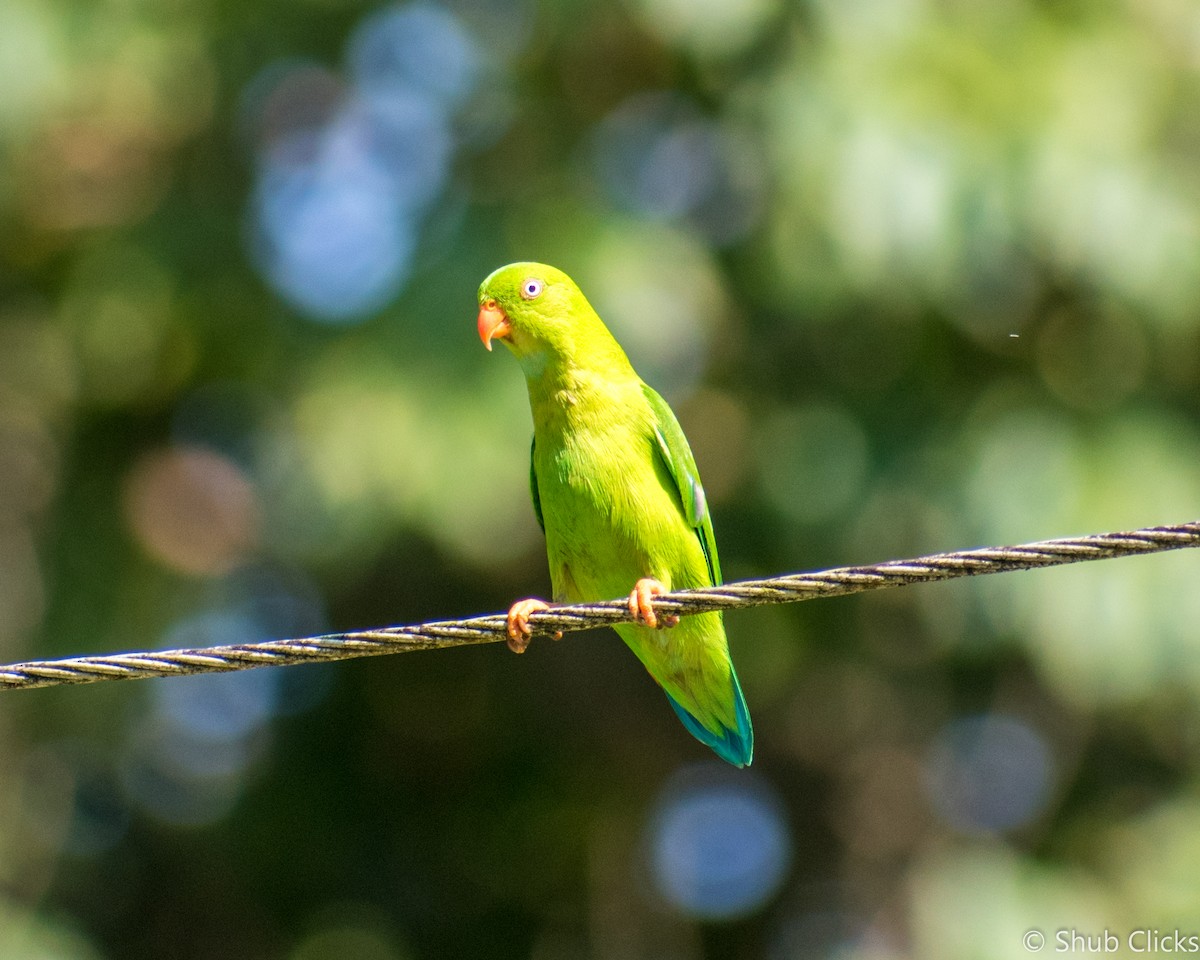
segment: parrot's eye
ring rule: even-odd
[[[523,299],[530,300],[537,298],[544,291],[544,282],[537,278],[528,278],[521,283],[520,294]]]

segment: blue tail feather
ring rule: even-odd
[[[753,755],[753,730],[747,706],[735,673],[730,670],[734,696],[736,730],[723,726],[718,735],[710,731],[668,693],[668,701],[684,725],[694,737],[712,749],[724,760],[738,767],[745,767],[751,763]]]

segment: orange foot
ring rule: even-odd
[[[629,597],[629,609],[636,621],[641,622],[652,628],[667,628],[676,626],[679,622],[679,616],[664,614],[661,618],[656,615],[652,603],[652,597],[668,593],[666,587],[660,582],[651,578],[639,579]]]
[[[550,609],[548,604],[538,599],[531,598],[518,601],[513,604],[507,615],[507,644],[512,651],[519,654],[525,652],[531,640],[532,632],[528,622],[529,616],[538,611]],[[555,632],[552,636],[556,641],[562,638],[562,632]]]

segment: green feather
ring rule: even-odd
[[[531,442],[530,457],[530,493],[535,516],[540,528],[545,532],[545,524],[542,511],[536,473],[536,435]]]
[[[660,395],[644,383],[643,390],[655,416],[655,431],[660,454],[675,483],[686,518],[696,531],[708,562],[711,585],[722,583],[718,554],[710,515],[694,457],[674,413]]]
[[[535,427],[531,453],[531,488],[535,512],[545,533],[554,599],[558,602],[584,602],[628,595],[639,578],[656,578],[669,589],[702,588],[720,583],[720,567],[712,524],[693,455],[672,411],[659,395],[640,380],[622,350],[573,281],[562,272],[542,264],[520,263],[501,268],[486,279],[478,292],[481,305],[493,300],[509,321],[503,341],[517,357],[525,374]],[[729,654],[720,613],[686,617],[672,630],[653,630],[641,625],[621,625],[617,632],[663,688],[687,729],[730,762],[745,766],[752,758],[752,726]]]

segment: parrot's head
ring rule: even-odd
[[[479,289],[478,331],[483,344],[491,351],[493,340],[499,340],[511,349],[528,372],[544,369],[547,363],[586,364],[589,355],[620,349],[573,280],[559,269],[540,263],[520,262],[499,268],[484,280]]]

